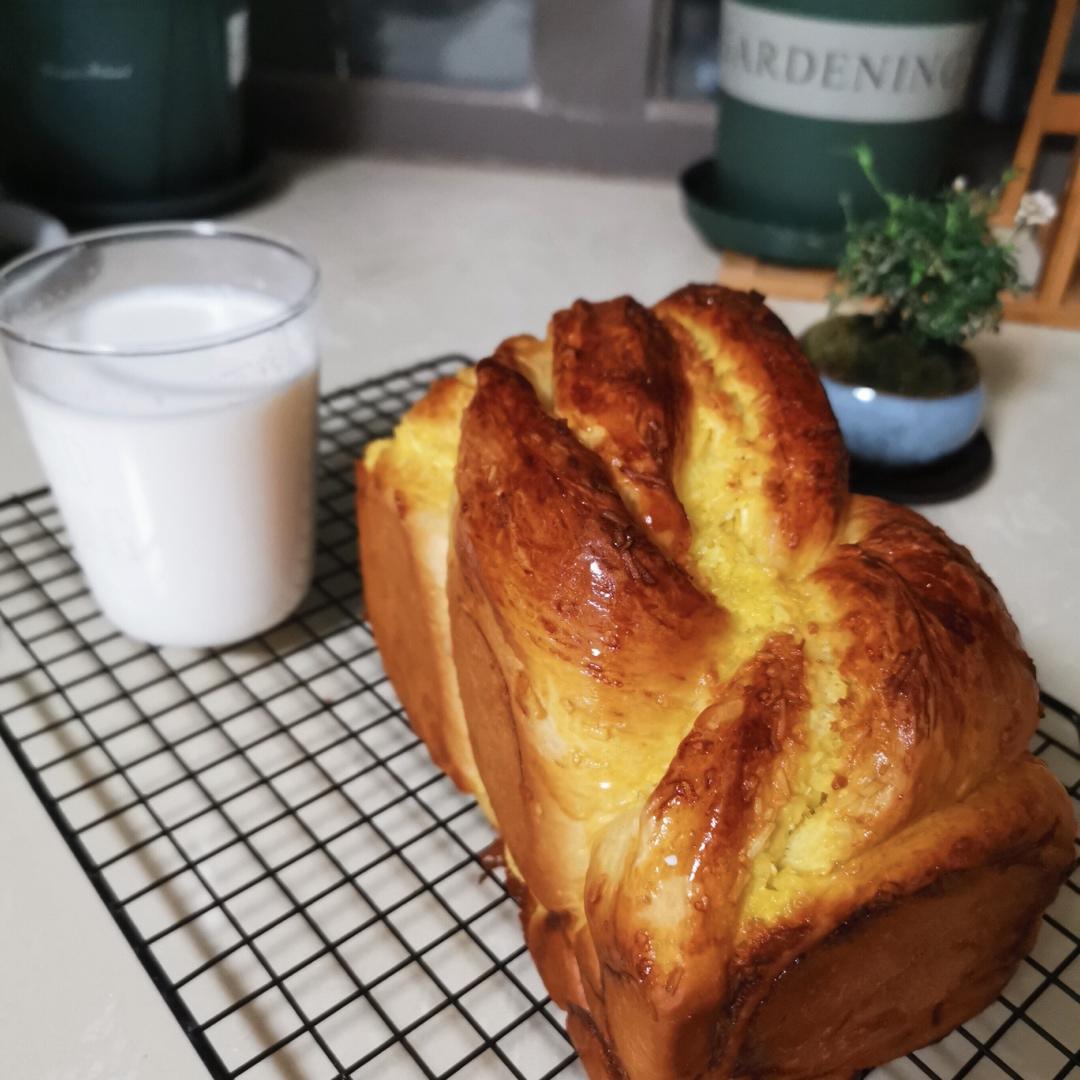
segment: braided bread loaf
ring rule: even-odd
[[[914,512],[847,492],[846,455],[821,387],[793,338],[755,294],[688,286],[649,310],[626,298],[559,311],[545,341],[514,337],[476,368],[436,384],[388,439],[371,445],[358,471],[362,563],[368,611],[392,682],[436,761],[482,804],[503,837],[509,873],[521,883],[527,943],[592,1078],[647,1080],[746,1077],[845,1077],[936,1039],[992,1001],[1022,956],[1072,859],[1072,814],[1064,789],[1026,750],[1040,708],[1032,668],[997,591],[964,550]]]

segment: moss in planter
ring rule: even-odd
[[[979,381],[978,368],[972,355],[961,347],[932,341],[920,342],[892,326],[879,327],[871,315],[832,316],[810,327],[800,339],[805,352],[820,372],[847,385],[869,386],[883,392],[916,397],[944,397],[972,389]]]

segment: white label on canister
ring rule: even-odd
[[[235,89],[241,84],[247,74],[249,58],[248,33],[249,14],[247,8],[235,12],[226,19],[226,50],[229,85]]]
[[[923,26],[840,21],[783,14],[734,0],[723,0],[719,79],[722,90],[734,98],[762,108],[813,118],[846,121],[897,122],[927,120],[947,115],[961,105],[983,26],[981,21]]]

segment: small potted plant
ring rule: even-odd
[[[979,332],[997,330],[1002,315],[1001,294],[1020,288],[1015,246],[1019,232],[1047,223],[1057,211],[1052,197],[1040,192],[1025,195],[1012,233],[1000,238],[990,223],[998,207],[1004,180],[992,189],[970,188],[961,177],[934,199],[898,195],[885,189],[876,175],[870,150],[862,145],[854,152],[863,172],[884,203],[884,217],[849,221],[829,317],[806,330],[801,343],[819,372],[850,452],[856,457],[882,466],[907,467],[927,464],[960,449],[978,432],[985,399],[977,362],[965,344]],[[836,313],[841,301],[863,301],[864,311],[845,314]]]

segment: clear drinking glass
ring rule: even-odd
[[[319,274],[311,261],[285,244],[260,235],[206,224],[131,227],[84,234],[58,247],[26,256],[0,270],[0,334],[22,413],[91,591],[107,618],[130,636],[159,645],[210,646],[236,642],[275,625],[296,607],[311,581],[314,537],[314,457],[316,444],[318,361],[313,309]]]

